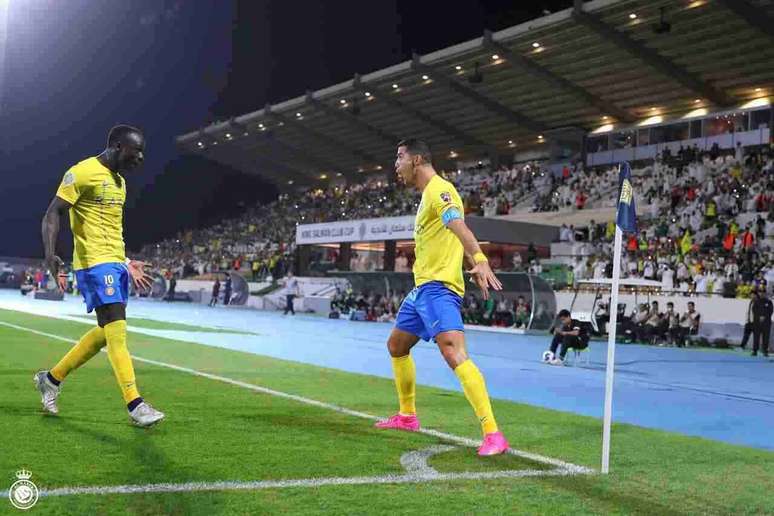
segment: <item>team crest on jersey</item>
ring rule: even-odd
[[[68,186],[74,183],[75,179],[74,175],[72,171],[68,171],[64,176],[63,178],[62,185],[64,186]]]
[[[442,192],[440,195],[441,199],[446,203],[451,203],[452,197],[451,199],[451,194],[448,192]]]
[[[112,296],[115,292],[114,288],[112,287],[107,287],[105,290],[106,295],[108,296]]]

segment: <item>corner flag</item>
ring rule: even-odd
[[[611,284],[610,319],[608,326],[608,343],[606,369],[605,394],[603,422],[603,439],[601,472],[605,474],[609,473],[609,464],[611,435],[613,391],[618,303],[623,232],[636,233],[637,229],[634,197],[630,166],[628,162],[624,162],[620,165],[619,174],[619,185],[616,220],[616,227],[614,243],[613,272]]]
[[[616,224],[624,233],[637,233],[637,228],[635,206],[632,183],[630,166],[628,162],[623,162],[620,167],[619,178],[619,194],[617,206],[617,211]]]

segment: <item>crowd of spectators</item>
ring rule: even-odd
[[[665,311],[661,311],[657,300],[650,303],[643,303],[636,307],[629,316],[619,312],[618,328],[617,333],[626,342],[637,342],[649,344],[670,345],[681,347],[685,346],[689,337],[698,334],[701,321],[701,316],[692,300],[687,303],[687,309],[681,314],[676,311],[673,302],[667,302]],[[599,335],[607,333],[610,316],[607,304],[601,304],[595,315]]]
[[[465,324],[527,329],[531,315],[531,306],[522,295],[513,300],[501,295],[491,295],[488,300],[483,300],[479,295],[472,293],[467,293],[463,299],[462,308],[462,316]],[[394,322],[401,304],[407,294],[403,291],[395,291],[385,295],[373,292],[356,292],[351,288],[339,290],[331,301],[330,318],[346,318],[354,320],[382,322]]]
[[[729,153],[714,147],[706,152],[693,147],[680,148],[675,154],[666,150],[654,163],[634,171],[634,190],[640,214],[640,234],[627,236],[622,267],[624,275],[662,282],[662,290],[701,294],[720,293],[748,298],[753,288],[774,286],[774,183],[771,153],[766,149],[746,149],[739,146]],[[419,202],[419,193],[395,183],[374,179],[357,184],[282,195],[273,203],[250,208],[241,216],[203,229],[184,231],[172,238],[143,248],[142,257],[181,278],[229,270],[241,270],[255,281],[282,277],[291,265],[294,246],[296,224],[413,214]],[[552,174],[535,163],[492,169],[484,163],[442,174],[457,185],[468,213],[495,216],[520,210],[581,210],[594,203],[613,204],[618,172],[610,168],[584,170],[578,166],[566,165],[560,174]],[[571,266],[575,280],[610,276],[614,222],[592,223],[584,227],[562,226],[559,240],[585,242]],[[380,268],[366,253],[353,252],[350,259],[352,270],[370,270]],[[542,268],[538,260],[515,253],[513,268],[539,274]],[[397,264],[403,272],[410,270],[410,256],[399,253]]]
[[[371,179],[358,184],[333,186],[323,189],[311,189],[302,193],[280,195],[275,202],[250,208],[238,218],[224,220],[217,224],[202,229],[181,231],[172,238],[143,247],[139,255],[170,275],[176,273],[181,278],[232,270],[241,270],[255,281],[282,277],[288,268],[294,251],[296,225],[339,220],[374,218],[414,214],[421,196],[416,191],[390,181]],[[495,170],[483,164],[452,171],[443,171],[442,175],[456,185],[464,199],[466,213],[489,216],[509,213],[520,199],[531,192],[549,175],[533,163],[510,167],[502,166]],[[366,256],[353,253],[354,265],[367,271],[370,265]]]
[[[622,258],[622,274],[626,277],[641,278],[661,282],[663,291],[677,291],[693,294],[717,294],[748,298],[753,289],[770,290],[774,277],[774,178],[773,155],[766,148],[746,151],[740,147],[733,153],[698,152],[695,148],[682,149],[674,156],[667,153],[651,166],[636,171],[634,178],[635,201],[639,207],[639,234],[625,236],[625,252]],[[580,251],[572,262],[573,279],[593,279],[609,277],[612,269],[612,243],[615,231],[613,220],[599,224],[592,220],[587,227],[561,226],[560,241],[581,242],[577,247]]]

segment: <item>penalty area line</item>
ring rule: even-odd
[[[140,362],[162,367],[232,385],[264,394],[286,399],[363,419],[382,422],[385,418],[308,398],[229,378],[181,366],[132,355],[132,359]],[[554,466],[559,469],[552,474],[570,475],[579,474],[593,474],[597,472],[593,469],[538,454],[510,448],[507,453],[540,463]],[[477,447],[480,443],[476,440],[432,429],[420,428],[419,433],[435,437],[441,440],[469,447]],[[14,329],[73,344],[78,342],[70,338],[6,322],[0,320],[0,325]],[[486,477],[468,477],[472,478],[488,478]],[[442,477],[451,474],[441,474]],[[514,473],[508,472],[509,476]],[[106,352],[104,348],[100,351]]]

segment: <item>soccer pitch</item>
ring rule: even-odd
[[[495,399],[496,414],[516,453],[479,459],[473,446],[480,440],[478,424],[461,392],[418,386],[423,433],[380,431],[372,428],[374,419],[395,411],[394,385],[387,379],[354,374],[252,354],[130,332],[129,344],[142,394],[167,414],[167,420],[148,431],[131,426],[104,352],[71,376],[64,385],[58,417],[44,416],[31,381],[32,373],[55,362],[87,328],[86,324],[0,309],[0,430],[4,435],[0,457],[7,490],[19,469],[30,470],[42,496],[30,512],[42,514],[246,514],[279,513],[381,514],[394,513],[443,514],[761,514],[774,512],[774,453],[626,425],[613,425],[612,476],[597,475],[601,444],[601,424],[596,419]],[[0,506],[3,513],[15,513],[5,494]]]

